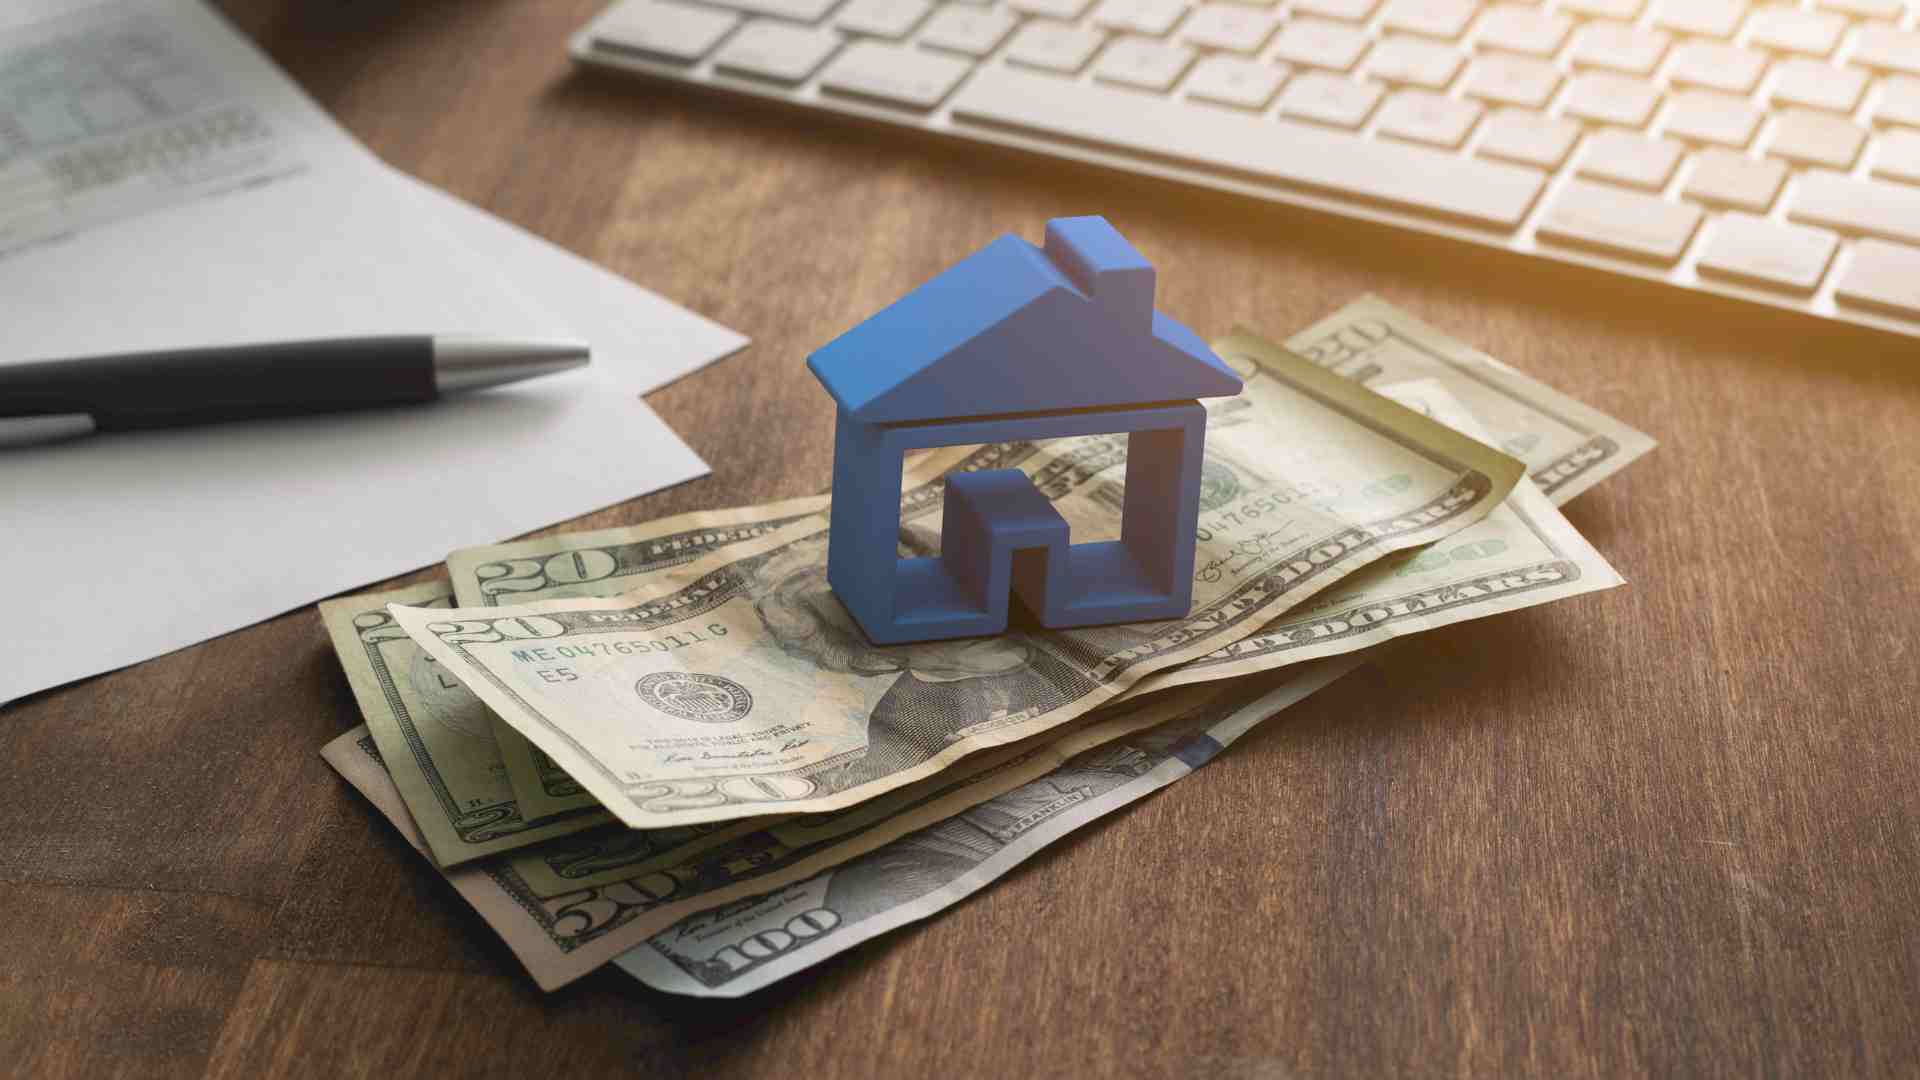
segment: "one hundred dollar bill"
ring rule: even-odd
[[[1185,619],[1060,631],[1017,631],[993,638],[882,647],[869,644],[826,587],[826,519],[821,515],[664,572],[613,599],[556,599],[524,605],[450,610],[393,607],[394,616],[432,656],[630,827],[661,828],[757,815],[837,811],[936,772],[973,752],[1031,737],[1112,700],[1147,675],[1219,649],[1384,555],[1444,538],[1482,519],[1506,497],[1523,470],[1518,461],[1304,360],[1276,351],[1244,354],[1247,390],[1213,409],[1204,464],[1194,605]],[[1096,437],[996,444],[963,454],[958,469],[1022,467],[1068,521],[1078,542],[1118,536],[1126,437]],[[901,545],[927,555],[937,551],[943,482],[930,479],[905,491]]]
[[[392,770],[393,779],[438,864],[446,867],[588,829],[614,820],[596,807],[544,815],[527,813],[515,796],[492,733],[492,713],[468,688],[450,677],[396,625],[386,605],[396,603],[431,609],[451,607],[452,591],[445,580],[394,591],[359,595],[321,603],[320,613],[366,723]]]
[[[1463,343],[1374,296],[1364,297],[1288,339],[1286,346],[1340,374],[1372,386],[1435,378],[1481,422],[1494,445],[1525,462],[1534,484],[1560,506],[1657,446],[1654,439],[1621,421],[1564,394]]]
[[[1352,652],[1426,630],[1542,604],[1620,585],[1624,580],[1533,484],[1522,484],[1489,516],[1433,545],[1391,555],[1351,575],[1310,602],[1285,613],[1252,634],[1136,683],[1129,695],[1262,672],[1308,660]],[[1379,388],[1381,392],[1475,438],[1487,436],[1476,419],[1439,380],[1423,379]],[[1273,347],[1250,336],[1236,335],[1214,345],[1225,358]]]
[[[672,993],[704,997],[737,997],[774,983],[899,926],[932,916],[990,884],[1051,843],[1085,825],[1188,775],[1254,726],[1341,676],[1362,662],[1356,657],[1344,657],[1297,669],[1285,683],[1248,700],[1245,692],[1217,698],[1206,708],[1074,756],[1054,771],[816,876],[690,916],[615,959],[617,964],[649,987]]]
[[[1216,699],[1241,687],[1191,687],[1105,710],[1053,738],[1033,741],[1021,754],[961,781],[940,775],[919,788],[919,801],[825,842],[789,844],[770,831],[757,832],[700,853],[686,862],[622,881],[541,898],[517,872],[513,857],[496,857],[441,871],[514,951],[542,987],[551,990],[572,981],[692,914],[810,877],[1047,774],[1072,756],[1211,707]],[[321,755],[425,855],[426,847],[365,725],[330,742]]]

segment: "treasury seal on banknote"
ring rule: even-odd
[[[637,681],[635,689],[642,700],[662,713],[686,720],[707,723],[729,723],[745,718],[752,710],[753,698],[747,687],[729,678],[708,674],[663,671],[649,674]]]

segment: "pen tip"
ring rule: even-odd
[[[436,389],[440,393],[481,389],[587,366],[592,358],[589,346],[581,342],[516,340],[481,338],[436,337],[433,341],[433,361]]]

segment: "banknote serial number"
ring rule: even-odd
[[[637,640],[609,641],[513,649],[510,654],[516,661],[531,665],[560,665],[562,661],[612,656],[630,656],[666,653],[726,636],[729,631],[724,624],[710,623],[703,629],[684,629],[655,638]],[[577,681],[580,675],[572,669],[564,666],[535,667],[534,674],[547,683],[563,683]]]
[[[1248,526],[1264,517],[1291,510],[1301,503],[1321,504],[1337,498],[1340,493],[1336,487],[1317,481],[1309,481],[1244,499],[1228,509],[1213,515],[1201,522],[1197,531],[1198,541],[1205,543],[1234,528]]]

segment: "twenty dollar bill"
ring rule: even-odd
[[[1532,483],[1518,485],[1505,502],[1480,521],[1424,549],[1393,554],[1358,571],[1306,604],[1285,613],[1254,632],[1207,654],[1142,679],[1122,698],[1167,688],[1258,673],[1313,659],[1349,653],[1403,636],[1617,586],[1623,580]],[[1468,435],[1485,437],[1477,421],[1439,380],[1425,379],[1380,388],[1382,392]],[[1274,347],[1238,333],[1214,346],[1226,357]]]
[[[393,780],[437,863],[444,868],[611,822],[610,816],[595,809],[577,809],[550,815],[529,815],[516,798],[493,736],[491,711],[463,685],[447,674],[396,625],[386,605],[396,603],[431,609],[451,607],[452,589],[443,581],[382,593],[357,595],[320,604],[320,613],[370,732],[392,769]]]
[[[631,527],[566,534],[567,547],[557,550],[555,536],[454,552],[447,559],[456,607],[476,607],[575,596],[604,596],[633,589],[654,575],[723,549],[760,538],[784,526],[826,510],[826,496],[813,496],[757,506],[682,514]],[[549,815],[600,806],[589,792],[511,726],[495,716],[490,720],[502,763],[520,806],[531,815]],[[567,863],[575,867],[610,859],[606,845],[597,845]],[[629,837],[614,843],[630,854],[637,851]]]
[[[1030,737],[1089,712],[1149,675],[1228,645],[1381,556],[1440,539],[1481,520],[1500,504],[1522,474],[1520,462],[1314,365],[1276,350],[1243,353],[1246,391],[1214,407],[1203,470],[1194,604],[1184,619],[1060,631],[1016,631],[992,638],[876,648],[867,641],[826,587],[826,518],[817,515],[663,573],[613,599],[556,599],[526,605],[443,610],[393,607],[394,617],[427,652],[623,821],[639,829],[845,808],[939,771],[968,754]],[[1022,468],[1084,541],[1118,535],[1126,437],[1092,436],[1051,442],[994,444],[963,454],[958,469]],[[902,547],[937,552],[943,481],[928,478],[904,492]]]
[[[1364,297],[1288,339],[1287,347],[1330,370],[1373,387],[1429,378],[1437,380],[1481,422],[1491,443],[1525,462],[1532,481],[1558,506],[1621,470],[1657,445],[1650,436],[1463,343],[1374,296]]]

